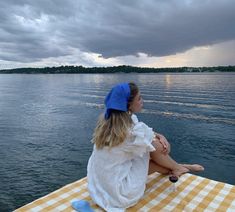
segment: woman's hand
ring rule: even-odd
[[[170,152],[170,145],[166,138],[162,135],[157,133],[155,133],[156,138],[158,138],[163,147],[163,153],[165,154],[169,154]]]

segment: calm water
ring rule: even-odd
[[[220,181],[235,184],[235,74],[228,73],[218,74],[136,74],[52,75],[0,75],[0,211],[9,211],[19,207],[82,177],[86,176],[86,166],[92,147],[90,140],[98,116],[103,110],[103,100],[108,90],[116,83],[124,81],[135,81],[141,89],[145,103],[143,112],[139,115],[139,119],[145,122],[159,132],[165,135],[172,145],[172,157],[180,162],[199,163],[203,164],[207,170],[199,175]]]

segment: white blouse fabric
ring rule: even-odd
[[[133,114],[132,116],[133,124],[128,137],[123,143],[115,147],[109,148],[108,146],[101,149],[96,149],[95,145],[91,156],[89,160],[87,169],[88,187],[90,195],[94,202],[107,211],[113,212],[120,211],[125,211],[125,209],[136,204],[141,197],[143,196],[148,173],[149,161],[149,152],[155,151],[155,147],[151,144],[154,137],[154,133],[152,129],[142,122],[138,121],[137,117]]]

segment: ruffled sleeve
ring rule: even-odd
[[[145,123],[141,122],[140,123],[135,115],[132,115],[133,125],[134,126],[130,129],[129,136],[126,140],[125,145],[124,151],[129,154],[134,155],[142,156],[146,153],[148,152],[155,151],[155,149],[153,145],[152,146],[152,141],[154,137],[154,133],[152,129],[153,128],[148,127]]]

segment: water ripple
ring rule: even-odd
[[[144,102],[150,103],[165,104],[170,104],[182,106],[193,107],[201,108],[214,109],[221,109],[226,110],[230,109],[230,110],[234,109],[234,107],[218,105],[206,104],[192,103],[178,102],[170,101],[166,101],[150,100],[145,100]]]
[[[165,116],[181,118],[188,119],[203,121],[211,122],[216,123],[214,122],[220,123],[232,125],[235,125],[235,120],[233,119],[217,117],[211,117],[200,115],[192,114],[180,113],[169,111],[156,111],[148,109],[143,109],[142,112],[148,114],[161,115]]]

